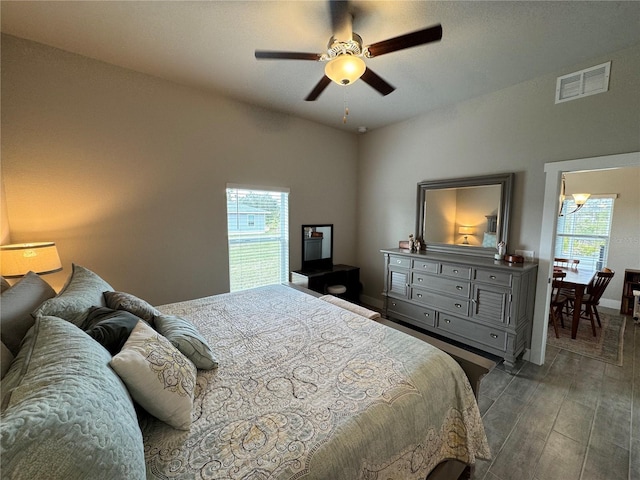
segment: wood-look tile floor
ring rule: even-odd
[[[640,326],[627,316],[624,338],[624,359],[621,367],[548,346],[544,366],[539,366],[523,361],[515,374],[509,374],[500,366],[491,371],[481,382],[479,404],[493,457],[491,461],[479,461],[471,479],[481,480],[640,480]],[[617,314],[615,310],[600,308],[604,313]]]

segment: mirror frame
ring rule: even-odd
[[[452,244],[424,242],[424,234],[425,199],[427,191],[450,188],[498,185],[501,187],[500,201],[497,218],[497,243],[504,242],[508,245],[509,236],[510,213],[513,191],[514,173],[491,175],[418,182],[417,189],[416,226],[417,238],[428,251],[492,257],[497,253],[497,248],[491,248],[475,246],[465,246]]]

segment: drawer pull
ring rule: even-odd
[[[490,335],[493,339],[497,339],[498,337],[498,335],[496,334],[492,334],[494,333],[490,334]]]
[[[451,323],[451,320],[447,319],[443,320],[446,321],[444,322],[448,324]]]
[[[402,260],[397,260],[397,263],[400,264],[402,263]]]
[[[455,304],[456,308],[462,308],[462,304],[457,303]]]
[[[416,295],[418,298],[422,298],[423,295],[419,293]]]
[[[453,269],[453,271],[452,269],[453,273],[458,274],[459,273],[458,269]]]
[[[496,278],[496,276],[494,275],[490,275],[489,278],[493,280],[497,279]]]
[[[422,264],[422,268],[427,268],[427,265],[426,264]]]
[[[463,287],[458,285],[457,287],[456,285],[456,289],[459,290],[463,290]]]
[[[423,282],[423,278],[418,278],[418,280],[419,282]]]
[[[394,302],[392,302],[392,306],[394,306],[394,307],[398,305]]]
[[[430,317],[430,313],[424,312],[424,316],[426,317]]]

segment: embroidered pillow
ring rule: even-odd
[[[46,301],[36,310],[31,314],[35,317],[40,316],[53,316],[65,319],[79,326],[82,322],[89,309],[93,306],[106,306],[103,294],[104,291],[113,291],[113,289],[109,284],[96,274],[90,270],[81,266],[73,264],[73,268],[72,273],[67,283],[63,289],[56,297]]]
[[[194,325],[181,317],[170,315],[160,315],[155,318],[155,327],[158,332],[166,338],[198,368],[208,370],[218,367],[218,362],[206,340],[200,334]]]
[[[153,326],[154,317],[161,314],[160,312],[147,302],[131,294],[123,292],[107,291],[104,294],[107,307],[118,310],[124,310],[129,312],[144,320]]]
[[[191,412],[197,372],[195,366],[166,339],[144,322],[138,322],[121,351],[111,359],[110,364],[126,385],[133,399],[148,412],[176,429],[189,430],[191,423]]]

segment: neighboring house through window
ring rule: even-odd
[[[228,242],[229,258],[230,292],[265,285],[286,282],[288,278],[289,262],[288,189],[273,189],[235,185],[227,185],[226,193],[227,199]]]
[[[607,259],[609,250],[611,226],[613,215],[614,202],[616,195],[592,195],[583,207],[575,213],[571,213],[576,207],[572,198],[568,196],[562,209],[563,215],[558,218],[555,249],[555,257],[560,258],[580,259],[580,267],[584,267],[599,270],[607,266]]]

